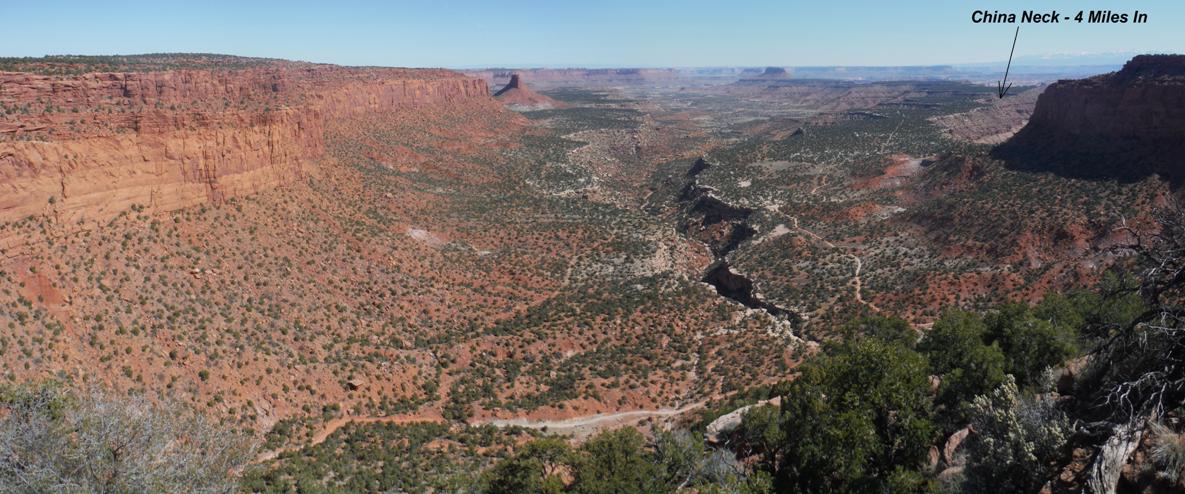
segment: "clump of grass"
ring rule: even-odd
[[[1158,470],[1157,474],[1173,484],[1177,483],[1181,478],[1182,471],[1185,467],[1185,436],[1160,423],[1150,423],[1150,433],[1152,441],[1150,458]]]

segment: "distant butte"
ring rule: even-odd
[[[758,78],[785,78],[789,76],[785,68],[781,67],[767,67]]]
[[[561,108],[563,105],[549,97],[536,93],[526,86],[523,82],[520,74],[516,73],[511,75],[510,81],[493,96],[513,109],[544,109]]]
[[[522,86],[520,74],[513,74],[508,82],[505,86],[495,93],[495,97],[501,97],[512,93],[516,90],[523,91],[527,90]]]

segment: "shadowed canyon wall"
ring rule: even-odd
[[[1181,138],[1185,128],[1185,55],[1141,55],[1132,59],[1118,72],[1080,80],[1060,81],[1049,86],[1039,97],[1029,123],[1012,139],[995,150],[995,156],[1004,159],[1014,168],[1039,171],[1049,171],[1073,177],[1135,181],[1154,174],[1164,177],[1178,188],[1185,179],[1185,142]]]

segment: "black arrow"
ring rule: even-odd
[[[1003,80],[998,82],[998,96],[1001,100],[1005,96],[1012,85],[1011,83],[1007,83],[1007,79],[1010,69],[1011,62],[1015,48],[1019,32],[1019,26],[1017,26],[1006,70]]]

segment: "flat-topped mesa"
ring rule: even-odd
[[[1060,81],[1050,86],[1039,98],[1031,120],[1031,126],[1075,135],[1106,138],[1127,137],[1146,139],[1179,138],[1185,130],[1185,55],[1142,55],[1132,59],[1118,72],[1080,80]]]
[[[1185,55],[1138,55],[1127,62],[1121,70],[1116,75],[1122,79],[1145,78],[1180,78],[1185,77]],[[1178,83],[1182,83],[1183,79],[1177,79]]]
[[[0,222],[8,222],[39,214],[53,213],[62,225],[105,220],[137,204],[155,210],[167,211],[252,192],[295,180],[312,170],[312,163],[324,153],[324,130],[335,121],[365,113],[460,105],[494,106],[485,81],[444,70],[354,68],[309,64],[263,66],[229,70],[173,70],[150,72],[103,72],[66,76],[43,75],[30,72],[0,72]],[[11,243],[0,237],[0,247]]]
[[[766,78],[785,78],[789,76],[785,68],[781,67],[766,67],[762,73],[757,77]]]
[[[484,82],[442,70],[360,69],[317,65],[302,69],[270,67],[235,70],[188,70],[123,73],[91,73],[67,77],[41,75],[22,72],[0,72],[0,103],[18,111],[0,119],[0,134],[27,131],[33,127],[44,127],[43,139],[58,140],[73,137],[103,135],[128,130],[142,131],[138,123],[144,116],[156,113],[177,113],[182,115],[269,111],[280,108],[302,107],[323,110],[333,117],[396,106],[438,103],[483,96]]]
[[[1185,126],[1185,55],[1141,55],[1132,59],[1120,71],[1085,79],[1060,81],[1051,85],[1040,95],[1028,124],[1010,140],[996,149],[994,155],[1009,162],[1014,168],[1054,172],[1073,177],[1135,181],[1151,175],[1158,175],[1169,180],[1176,187],[1185,181]]]

